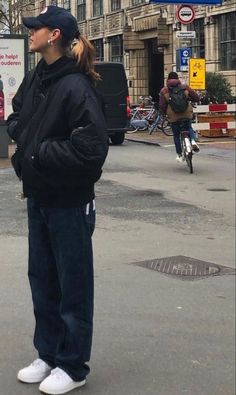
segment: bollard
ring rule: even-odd
[[[0,123],[0,158],[8,158],[8,148],[10,141],[10,139],[7,133],[7,125],[4,123]]]

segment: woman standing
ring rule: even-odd
[[[91,238],[95,222],[94,183],[101,177],[101,169],[108,151],[108,142],[102,110],[94,88],[94,82],[100,77],[93,69],[94,49],[88,41],[79,35],[76,19],[65,9],[49,5],[39,16],[23,18],[23,24],[30,29],[30,51],[41,53],[42,59],[35,69],[26,76],[13,100],[13,112],[8,119],[8,134],[17,142],[17,149],[12,159],[16,173],[23,183],[23,192],[27,199],[29,234],[29,276],[36,322],[34,344],[39,357],[30,365],[18,372],[18,380],[28,383],[41,382],[39,389],[46,394],[62,394],[85,384],[86,377],[89,372],[88,362],[90,358],[92,338],[93,312],[93,263]],[[73,48],[70,53],[71,43],[75,40]]]

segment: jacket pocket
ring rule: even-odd
[[[25,155],[22,161],[22,179],[24,183],[36,190],[40,190],[45,189],[47,188],[47,184],[46,184],[44,175],[41,172],[34,163],[34,156],[32,155]]]

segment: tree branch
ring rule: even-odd
[[[23,11],[27,11],[31,12],[35,10],[35,1],[31,0],[20,0],[16,3],[12,4],[10,0],[8,2],[8,9],[6,12],[1,9],[0,10],[0,23],[8,27],[11,33],[13,32],[14,28],[18,26],[19,17],[21,16]]]
[[[7,21],[8,25],[10,22],[8,17],[6,13],[4,13],[1,9],[0,12],[0,22],[4,24],[5,24],[7,23],[3,21],[2,18],[3,18]]]

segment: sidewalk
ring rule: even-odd
[[[16,146],[15,144],[11,144],[10,146],[9,144],[8,154],[8,158],[0,158],[0,169],[8,168],[12,167],[10,157],[11,159],[11,157],[15,151]]]

